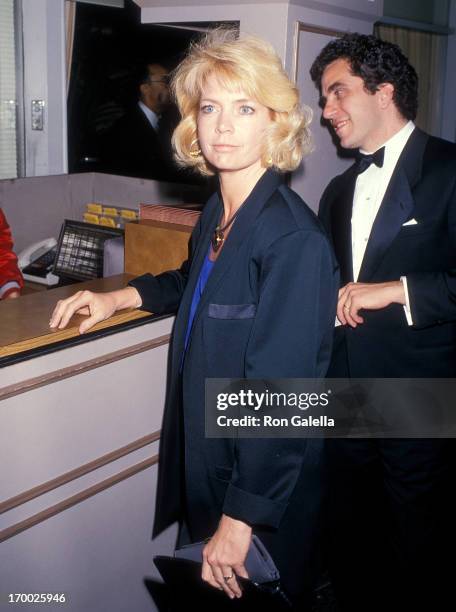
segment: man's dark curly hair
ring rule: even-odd
[[[413,120],[416,116],[418,105],[418,78],[415,70],[398,46],[392,43],[381,40],[371,35],[364,35],[357,33],[350,33],[331,41],[323,49],[313,63],[310,70],[311,78],[320,89],[323,72],[329,64],[338,59],[346,59],[350,65],[352,74],[362,78],[366,90],[374,94],[381,83],[391,83],[394,87],[393,101],[403,117]]]

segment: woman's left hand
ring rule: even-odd
[[[219,525],[215,533],[203,550],[202,579],[214,587],[225,591],[230,598],[241,597],[242,592],[235,576],[248,577],[244,564],[251,541],[252,528],[243,522],[222,514]]]

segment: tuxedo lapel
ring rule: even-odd
[[[143,130],[147,134],[147,138],[158,144],[158,136],[157,132],[151,124],[145,114],[137,104],[134,109],[134,114],[137,125],[139,130]]]
[[[343,182],[337,196],[337,206],[333,206],[333,213],[331,219],[331,230],[335,254],[340,266],[341,280],[342,286],[353,280],[352,246],[351,225],[351,221],[354,193],[357,176],[354,165],[346,173],[343,178]]]
[[[420,178],[424,151],[427,142],[428,136],[416,128],[410,137],[397,163],[371,231],[358,278],[358,282],[368,282],[376,271],[389,247],[401,229],[402,225],[410,218],[415,204],[412,193],[413,188]]]
[[[397,168],[394,172],[378,213],[374,222],[364,256],[358,278],[358,282],[368,282],[377,269],[390,245],[399,232],[403,223],[410,217],[414,204],[410,186],[406,174],[402,168]]]

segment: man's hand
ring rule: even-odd
[[[132,287],[125,287],[127,288],[116,291],[104,293],[94,293],[90,291],[80,291],[67,299],[58,301],[58,302],[51,316],[49,324],[51,328],[57,328],[61,329],[65,328],[74,314],[87,315],[89,317],[80,324],[79,331],[81,334],[87,331],[97,323],[106,319],[113,315],[116,311],[125,308],[141,306],[141,299],[136,289]]]
[[[252,531],[251,527],[244,522],[222,515],[217,531],[205,547],[203,553],[202,579],[214,587],[224,591],[230,598],[241,597],[242,592],[235,576],[248,577],[244,564],[251,541]]]
[[[337,317],[342,325],[349,325],[354,328],[363,323],[364,319],[358,314],[361,309],[372,310],[382,309],[393,303],[398,303],[404,305],[406,301],[403,284],[400,280],[382,283],[349,283],[339,290],[339,295],[337,309]]]

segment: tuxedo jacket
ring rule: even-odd
[[[171,344],[167,399],[161,437],[158,491],[154,533],[158,533],[174,521],[185,518],[193,542],[213,535],[222,513],[254,525],[287,532],[291,544],[299,531],[307,528],[305,519],[299,527],[295,525],[297,515],[315,517],[315,500],[321,486],[319,471],[321,441],[297,439],[211,439],[205,437],[205,378],[247,378],[324,377],[329,363],[338,284],[338,273],[330,244],[317,218],[296,194],[286,187],[277,173],[268,170],[261,178],[241,209],[207,282],[196,312],[184,359],[184,343],[191,301],[202,263],[208,251],[212,234],[223,213],[221,200],[217,193],[207,203],[192,236],[190,258],[181,269],[157,276],[145,275],[133,281],[143,300],[142,308],[158,313],[178,310]]]
[[[126,114],[116,122],[105,137],[101,145],[101,161],[102,171],[129,176],[169,181],[178,180],[179,171],[173,162],[170,154],[171,148],[162,140],[167,137],[161,132],[154,129],[140,107],[136,104],[128,110]],[[171,140],[171,133],[166,136]]]
[[[399,159],[373,225],[357,282],[372,283],[399,280],[401,276],[406,276],[413,326],[408,325],[402,305],[392,304],[385,308],[373,311],[360,311],[365,321],[354,329],[348,326],[335,328],[333,356],[328,376],[341,377],[450,377],[456,376],[456,145],[428,135],[415,127]],[[353,280],[351,237],[351,219],[356,176],[355,166],[351,166],[347,171],[332,180],[322,196],[319,215],[331,238],[340,267],[342,286]]]

